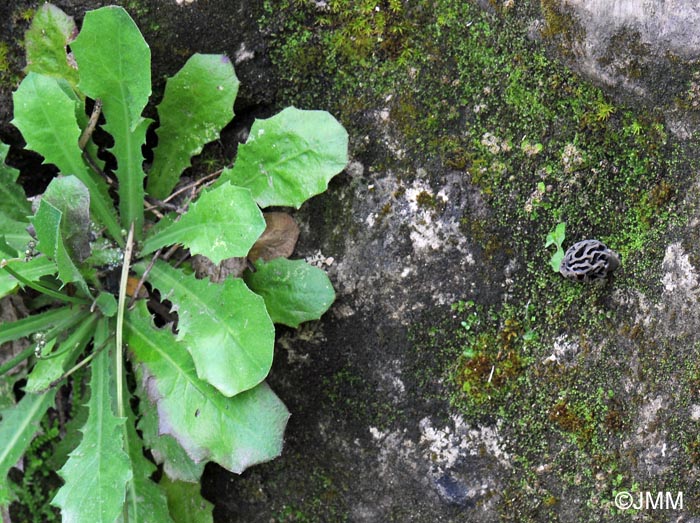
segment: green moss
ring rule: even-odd
[[[634,31],[624,28],[619,30],[611,36],[607,54],[600,58],[598,61],[600,65],[607,66],[613,63],[620,64],[620,62],[615,60],[614,56],[624,52],[628,57],[622,70],[627,77],[634,79],[642,78],[645,71],[644,59],[651,55],[650,45],[643,38],[639,31]]]
[[[21,78],[21,71],[24,64],[24,47],[23,36],[24,32],[29,26],[35,11],[35,8],[30,8],[16,7],[12,13],[10,18],[11,28],[10,32],[20,37],[15,36],[0,41],[0,88],[4,88],[9,91],[15,88]]]
[[[0,41],[0,76],[4,77],[10,70],[9,58],[8,57],[9,51],[9,47],[6,42]]]
[[[33,19],[36,9],[32,7],[28,8],[24,8],[20,9],[14,13],[14,17],[18,20],[25,23],[29,23]]]
[[[349,520],[349,509],[346,505],[344,498],[348,489],[347,481],[355,482],[357,478],[342,478],[337,475],[330,477],[329,472],[336,460],[332,457],[329,463],[309,463],[309,456],[292,453],[287,450],[283,458],[264,465],[251,472],[245,482],[239,483],[248,489],[238,491],[248,503],[264,504],[271,515],[265,520],[277,523],[323,523],[331,521],[342,523]],[[267,468],[268,472],[260,472],[261,468]],[[287,474],[280,474],[281,469],[286,470]]]
[[[379,395],[375,392],[383,385],[376,383],[370,386],[360,372],[350,367],[344,367],[331,376],[323,379],[324,388],[327,392],[324,399],[327,408],[338,416],[362,426],[368,425],[376,427],[380,430],[385,430],[391,428],[398,418],[402,417],[402,410],[393,402],[389,400],[383,395]]]
[[[437,200],[434,194],[432,194],[426,191],[421,191],[416,197],[416,202],[419,207],[431,209],[435,209],[437,206]]]
[[[580,42],[585,36],[585,30],[572,13],[555,0],[540,0],[541,9],[545,22],[545,26],[542,32],[542,36],[557,43],[558,50],[565,56],[572,57],[576,42]]]
[[[602,388],[598,388],[594,397],[586,393],[582,394],[576,389],[567,390],[565,395],[559,398],[550,408],[548,414],[549,420],[566,435],[570,435],[575,442],[584,449],[588,447],[594,448],[600,444],[599,438],[606,432],[619,426],[619,412],[610,417],[610,411],[607,403],[608,399],[614,397],[613,391],[606,393]]]
[[[488,406],[497,406],[506,398],[519,383],[526,365],[526,360],[523,353],[523,328],[519,320],[508,317],[498,329],[482,331],[477,335],[467,338],[461,355],[458,359],[452,379],[464,394],[463,396],[455,396],[455,403],[471,414],[483,409],[489,410]]]
[[[314,469],[307,479],[308,484],[313,486],[314,494],[306,499],[299,500],[298,504],[284,505],[273,517],[274,523],[322,523],[328,521],[335,521],[342,523],[348,520],[348,516],[345,511],[334,508],[338,503],[337,499],[340,494],[333,482],[321,469]]]

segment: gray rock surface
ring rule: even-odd
[[[608,88],[619,98],[631,102],[663,107],[673,120],[680,106],[698,107],[698,77],[692,76],[700,59],[700,33],[696,30],[700,23],[700,6],[693,0],[547,0],[542,2],[546,38],[558,43],[560,56],[571,66],[595,82]],[[687,135],[689,126],[697,128],[697,120],[684,113],[682,121],[675,124],[677,132]]]

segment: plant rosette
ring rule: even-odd
[[[17,180],[18,172],[4,163],[9,147],[0,143],[0,298],[19,293],[31,314],[0,325],[0,344],[26,339],[30,346],[0,364],[0,385],[9,391],[18,380],[26,380],[20,400],[0,410],[0,508],[12,502],[12,488],[8,476],[39,430],[39,422],[54,404],[58,386],[85,379],[89,387],[74,386],[71,401],[77,412],[66,425],[59,473],[64,482],[52,501],[67,522],[211,520],[211,506],[200,497],[198,481],[208,460],[236,473],[280,455],[289,411],[265,382],[272,363],[276,323],[291,326],[320,318],[334,300],[334,290],[325,272],[304,262],[275,256],[264,243],[267,219],[260,209],[273,206],[298,208],[307,199],[326,190],[330,179],[346,167],[348,138],[342,126],[328,113],[287,108],[269,119],[255,121],[234,162],[210,186],[199,181],[174,191],[192,158],[231,121],[239,82],[227,56],[195,54],[167,83],[158,112],[157,144],[151,165],[146,169],[142,150],[152,121],[141,116],[151,94],[150,50],[134,22],[123,8],[111,6],[87,12],[79,34],[72,18],[48,3],[39,9],[26,36],[27,73],[14,94],[14,124],[24,136],[27,149],[36,152],[60,172],[31,206]],[[248,269],[215,282],[196,278],[188,262],[171,263],[177,250],[216,265],[233,258],[247,259]],[[112,147],[102,151],[92,138],[101,121],[101,132],[111,135]],[[150,479],[157,466],[143,455],[144,445],[165,473],[158,484]],[[183,496],[194,501],[182,507]]]

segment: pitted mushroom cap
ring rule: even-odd
[[[559,269],[560,273],[565,277],[572,280],[582,282],[589,282],[606,278],[610,274],[620,265],[620,259],[618,254],[607,247],[601,242],[597,240],[591,239],[578,242],[571,246],[566,252]]]

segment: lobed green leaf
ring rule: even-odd
[[[58,491],[51,503],[61,508],[63,521],[106,523],[113,523],[122,512],[125,500],[127,483],[132,477],[130,461],[125,451],[121,429],[125,419],[116,417],[113,410],[113,401],[110,359],[111,350],[104,349],[97,353],[91,363],[90,395],[88,419],[82,430],[83,436],[77,448],[71,452],[69,459],[59,472],[65,483]],[[100,345],[109,335],[106,320],[101,320],[96,337],[96,345]]]
[[[233,168],[225,170],[221,175],[219,183],[229,181],[233,184],[251,189],[254,199],[262,208],[274,205],[299,208],[304,201],[326,190],[330,179],[344,169],[348,161],[348,134],[333,116],[324,111],[309,111],[289,107],[269,119],[254,121],[247,142],[241,145]]]
[[[213,523],[213,511],[214,505],[202,497],[200,492],[201,488],[200,483],[190,483],[182,481],[172,481],[167,477],[163,477],[159,484],[166,493],[169,510],[175,523]]]
[[[26,394],[16,405],[0,412],[0,440],[2,444],[0,448],[0,506],[7,506],[11,500],[11,493],[8,482],[7,475],[10,469],[17,464],[39,429],[39,422],[53,402],[56,394],[54,389],[44,394]]]
[[[138,427],[142,432],[145,444],[151,451],[153,458],[158,465],[162,464],[165,475],[172,480],[188,482],[199,482],[206,463],[202,462],[196,463],[191,459],[173,436],[166,434],[159,434],[157,410],[150,407],[150,402],[142,402],[141,417]],[[147,394],[141,385],[137,383],[137,389],[141,397],[146,398]]]
[[[39,256],[26,261],[20,260],[9,261],[8,265],[22,276],[28,280],[34,282],[38,281],[41,277],[55,274],[57,270],[56,264],[45,256]],[[21,287],[21,283],[6,271],[0,270],[0,298],[12,293],[19,287]]]
[[[559,222],[553,230],[548,233],[546,237],[545,248],[549,247],[550,245],[554,245],[557,249],[550,259],[550,266],[553,271],[558,273],[560,268],[561,263],[565,255],[562,244],[566,236],[566,222]]]
[[[226,396],[232,396],[249,389],[263,381],[269,372],[272,363],[275,331],[262,299],[248,289],[242,279],[229,278],[218,284],[214,284],[205,279],[199,280],[159,260],[150,271],[148,281],[160,291],[161,295],[171,301],[178,312],[178,340],[183,340],[195,363],[198,377],[210,383]],[[134,267],[136,273],[143,273],[143,265]]]
[[[57,349],[51,351],[48,343],[56,340],[47,340],[47,346],[42,353],[43,359],[39,359],[30,373],[25,390],[32,392],[39,392],[54,384],[56,380],[60,379],[65,371],[74,364],[78,357],[84,350],[93,335],[97,316],[91,315],[85,318],[83,322],[60,343]]]
[[[561,264],[565,256],[564,250],[559,246],[557,246],[557,249],[550,259],[550,266],[553,271],[559,273]]]
[[[101,292],[98,296],[95,301],[96,306],[104,316],[109,317],[113,317],[116,315],[118,306],[116,298],[111,294],[107,292]]]
[[[545,247],[549,247],[551,245],[555,245],[560,248],[566,236],[566,222],[559,222],[554,229],[547,234],[546,239]]]
[[[5,235],[0,235],[0,258],[6,261],[12,259],[16,259],[19,255],[19,250],[11,246],[7,243]],[[18,261],[17,259],[13,261]]]
[[[23,254],[27,248],[28,242],[33,240],[27,231],[27,223],[25,220],[19,221],[12,219],[0,211],[0,229],[3,233],[3,237],[5,240],[5,244],[12,248],[16,252]]]
[[[61,212],[62,216],[60,226],[61,234],[70,258],[77,262],[81,262],[88,258],[90,254],[89,232],[90,228],[90,195],[86,186],[76,176],[66,176],[52,179],[42,197],[42,201],[46,201]]]
[[[31,315],[12,322],[6,322],[0,323],[0,345],[10,341],[29,336],[34,333],[41,332],[53,326],[60,324],[76,315],[76,307],[65,306],[61,308],[53,309]]]
[[[76,383],[77,379],[83,376],[75,374],[71,394],[71,399],[73,406],[70,417],[64,426],[64,434],[52,450],[52,454],[45,464],[52,470],[58,470],[64,466],[68,459],[69,455],[80,443],[82,436],[80,429],[84,426],[87,421],[88,414],[87,401],[89,397],[89,392],[86,385],[82,385],[78,386]]]
[[[302,260],[290,260],[283,258],[277,258],[267,262],[259,261],[255,264],[256,272],[247,271],[244,275],[245,281],[252,291],[263,297],[269,314],[273,322],[282,324],[295,328],[302,322],[319,319],[328,309],[336,298],[331,282],[324,271],[308,264]]]
[[[55,262],[60,280],[65,284],[75,281],[86,295],[90,297],[90,292],[82,275],[71,258],[64,242],[61,227],[63,216],[62,212],[43,198],[33,219],[33,223],[38,240],[37,249]]]
[[[136,431],[133,412],[129,409],[126,427],[126,445],[133,472],[133,476],[127,485],[126,498],[128,517],[128,523],[173,523],[169,513],[167,499],[162,489],[150,479],[156,470],[156,466],[143,455],[143,442]]]
[[[250,190],[226,183],[215,188],[204,191],[198,199],[178,221],[157,229],[144,242],[142,254],[150,253],[163,246],[181,243],[187,247],[193,255],[202,254],[216,264],[227,258],[245,256],[265,229],[265,221],[260,210],[251,197]]]
[[[2,411],[14,407],[16,403],[14,395],[14,384],[18,381],[19,377],[15,375],[3,374],[0,377],[0,421],[2,418]],[[0,482],[4,479],[0,477]]]
[[[238,89],[239,83],[230,60],[225,55],[210,55],[194,54],[179,72],[167,81],[162,102],[158,107],[160,125],[157,130],[158,145],[154,151],[154,160],[148,175],[147,191],[154,197],[160,199],[166,198],[176,185],[184,169],[190,166],[190,161],[193,156],[199,154],[205,144],[218,138],[221,131],[233,118],[233,105]]]
[[[102,110],[106,121],[104,128],[114,138],[114,145],[111,151],[117,159],[116,173],[119,183],[119,196],[122,225],[126,230],[134,223],[136,238],[140,237],[143,226],[144,173],[142,148],[150,121],[141,116],[151,92],[150,50],[133,20],[122,7],[109,6],[87,12],[79,35],[70,45],[78,65],[80,78],[79,87],[88,97],[102,100]]]
[[[139,302],[135,308],[126,315],[125,337],[132,355],[138,379],[147,391],[151,401],[155,403],[159,418],[159,434],[171,434],[194,461],[212,460],[232,472],[240,473],[248,467],[272,459],[281,453],[283,434],[289,414],[286,408],[265,383],[231,398],[224,397],[212,386],[198,378],[192,358],[182,342],[177,341],[170,330],[155,328],[145,303]]]
[[[45,3],[39,8],[34,16],[30,27],[25,34],[25,44],[27,64],[25,72],[34,72],[65,79],[75,89],[78,83],[78,70],[68,62],[67,46],[78,31],[74,19],[55,6],[49,3]]]
[[[90,97],[103,100],[103,110],[107,113],[110,106],[114,108],[120,107],[128,115],[119,117],[126,121],[138,124],[141,118],[141,113],[147,102],[151,93],[150,50],[134,21],[121,6],[108,6],[86,12],[80,34],[71,44],[80,73],[80,89]]]
[[[19,172],[18,170],[9,166],[5,162],[10,147],[0,141],[0,212],[14,221],[28,223],[31,212],[31,207],[21,186],[16,183]]]
[[[83,160],[78,143],[81,132],[76,116],[81,104],[64,81],[36,73],[30,72],[24,79],[13,96],[14,108],[14,118],[11,123],[19,129],[27,143],[26,148],[34,151],[44,156],[46,162],[56,165],[63,174],[76,176],[88,187],[91,197],[91,208],[97,219],[104,225],[115,239],[121,241],[121,228],[116,219],[104,180],[90,170]]]

